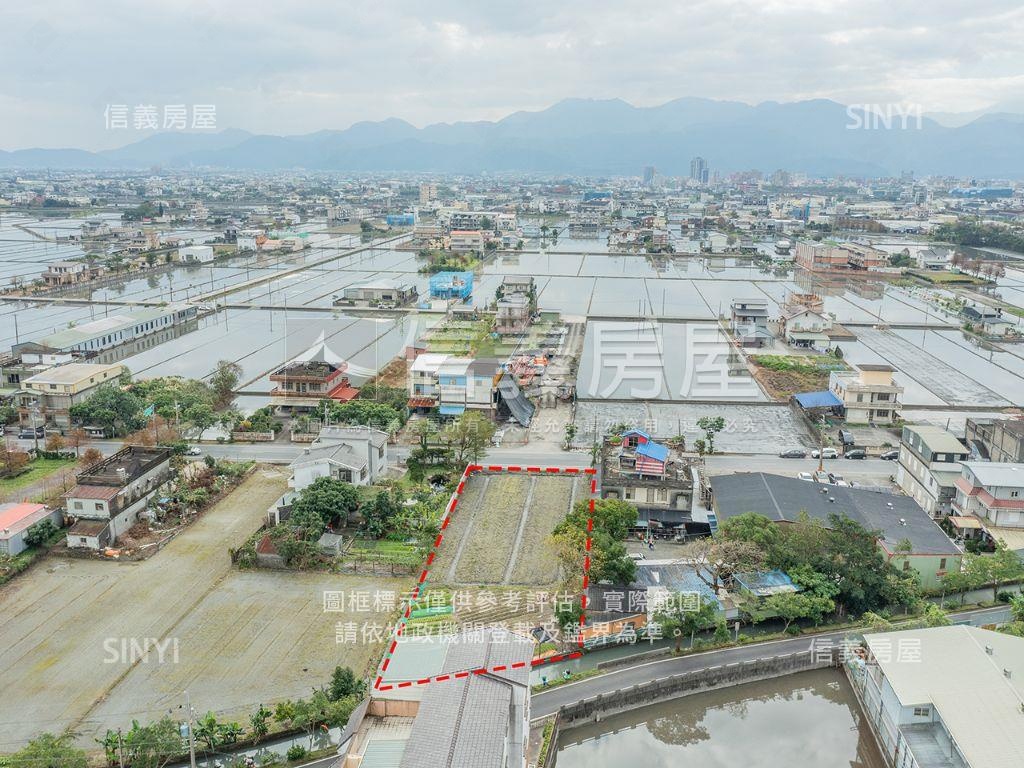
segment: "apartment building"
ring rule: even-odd
[[[903,492],[914,499],[925,511],[935,517],[950,515],[952,511],[952,503],[956,494],[956,480],[961,476],[962,462],[970,459],[970,451],[952,433],[940,427],[931,425],[904,426],[902,433],[896,481]]]
[[[443,354],[423,353],[415,359],[409,369],[409,407],[416,409],[431,409],[436,407],[443,416],[460,416],[467,408],[482,411],[492,416],[498,403],[497,386],[502,370],[500,362],[494,359],[476,359],[455,357]]]
[[[481,230],[452,230],[449,237],[449,249],[457,253],[478,253],[483,251],[484,247],[484,238]]]
[[[105,384],[115,384],[126,367],[121,364],[70,363],[51,368],[35,374],[22,381],[22,387],[15,397],[18,406],[19,424],[23,426],[38,426],[51,425],[63,431],[71,428],[70,411],[73,406],[84,401]]]
[[[1019,765],[1024,758],[1024,730],[1020,726],[1024,696],[1024,639],[972,626],[961,625],[865,634],[866,655],[847,662],[847,672],[887,762],[899,768],[963,768]]]
[[[866,423],[891,425],[899,418],[899,397],[905,389],[894,382],[893,375],[896,369],[887,364],[861,364],[852,372],[834,372],[830,374],[829,389],[842,401],[846,420],[851,423]]]
[[[198,311],[195,306],[184,304],[173,304],[160,307],[145,308],[131,313],[117,314],[82,323],[42,338],[35,342],[35,346],[61,352],[71,352],[88,355],[123,344],[195,318]],[[15,355],[19,352],[21,345],[16,345],[13,349]]]
[[[170,474],[171,449],[159,447],[128,446],[79,474],[76,487],[64,494],[68,516],[76,520],[67,533],[67,543],[70,548],[101,549],[111,545],[137,522],[149,499]]]
[[[774,339],[768,328],[768,302],[764,299],[744,299],[734,299],[731,305],[731,315],[730,328],[734,336],[742,346],[761,347],[770,344]]]
[[[997,462],[1024,462],[1024,421],[1015,419],[977,419],[967,418],[966,423],[966,437],[968,444],[978,451],[981,458]]]

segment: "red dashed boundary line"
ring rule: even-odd
[[[396,625],[373,686],[374,690],[381,692],[432,683],[466,678],[470,676],[543,665],[581,657],[583,651],[577,651],[506,665],[454,672],[415,680],[403,681],[392,684],[382,684],[383,678],[410,617],[412,606],[423,588],[446,531],[470,476],[477,472],[503,472],[539,475],[548,474],[591,475],[589,507],[585,545],[582,586],[579,648],[583,647],[582,629],[585,624],[586,603],[586,592],[589,581],[593,520],[597,487],[595,468],[521,466],[486,465],[470,464],[465,469],[459,482],[448,503],[441,522],[440,531],[434,542],[406,606]]]

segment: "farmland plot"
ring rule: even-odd
[[[492,584],[502,582],[524,510],[524,503],[530,484],[531,478],[519,475],[495,475],[483,479],[487,484],[487,490],[474,512],[473,532],[456,566],[456,579],[457,583]],[[462,508],[463,513],[471,510]]]
[[[538,586],[554,584],[559,576],[558,558],[551,541],[552,531],[568,512],[572,503],[589,498],[589,481],[585,477],[513,474],[481,474],[473,474],[468,480],[442,542],[433,574],[434,580],[452,585],[499,585]]]
[[[588,497],[589,481],[572,476],[566,477],[536,477],[527,517],[508,583],[525,585],[548,584],[556,581],[559,574],[559,564],[556,552],[551,541],[551,535],[554,529],[570,510],[573,499],[580,500]]]

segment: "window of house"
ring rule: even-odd
[[[88,541],[87,540],[86,537],[79,537],[79,543],[84,544]]]
[[[1010,496],[1011,498],[1015,498],[1019,496],[1019,492],[1018,490],[1014,490],[1010,492]]]
[[[94,506],[95,510],[102,511],[104,507],[102,502],[95,502]]]
[[[930,717],[931,714],[930,707],[914,707],[913,713],[915,717]]]
[[[75,501],[74,503],[74,507],[77,511],[83,509],[83,503],[80,501]]]
[[[946,570],[947,564],[947,558],[941,558],[940,561],[939,570]]]
[[[858,394],[857,397],[857,402],[863,402],[863,394]]]
[[[903,571],[909,571],[910,569],[910,564],[909,560],[904,560],[903,563]]]
[[[624,497],[626,500],[630,500],[634,499],[634,494],[635,492],[633,488],[625,488],[624,491]]]

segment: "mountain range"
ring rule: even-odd
[[[27,149],[0,153],[0,168],[124,169],[153,167],[251,170],[392,171],[457,173],[512,172],[547,174],[638,175],[644,166],[655,166],[662,175],[687,175],[692,157],[704,156],[712,169],[725,173],[756,168],[767,173],[777,168],[820,176],[888,177],[912,169],[916,174],[1008,179],[1024,178],[1024,115],[1010,112],[982,113],[965,123],[946,116],[912,116],[903,122],[896,115],[888,128],[882,120],[866,127],[860,110],[825,99],[752,105],[737,102],[685,97],[655,107],[635,107],[622,100],[567,99],[539,112],[516,112],[498,121],[439,123],[420,128],[397,118],[357,123],[346,129],[287,136],[257,135],[236,128],[214,133],[163,132],[117,149],[93,152],[77,149]]]

